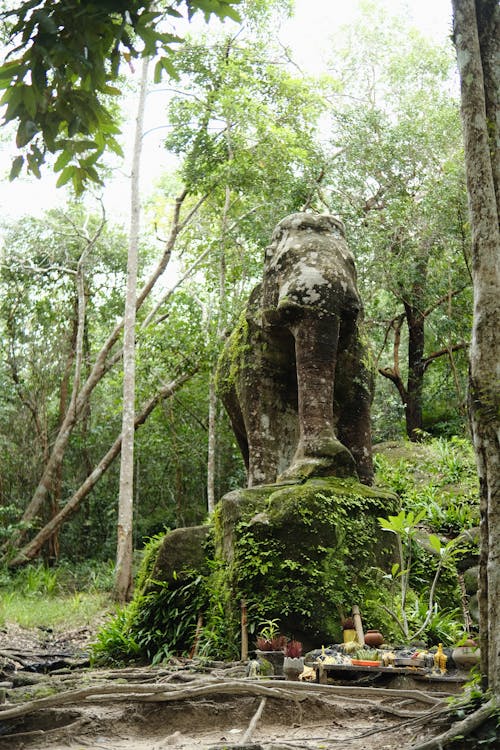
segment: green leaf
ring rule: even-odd
[[[7,79],[9,83],[16,75],[24,69],[24,66],[17,60],[12,60],[14,61],[7,62],[0,66],[0,79]]]
[[[35,117],[37,110],[37,97],[35,92],[32,86],[26,86],[23,88],[22,95],[23,103],[29,115],[33,118]]]
[[[399,567],[399,563],[395,563],[392,565],[391,572],[392,577],[396,577],[399,571],[400,565]]]
[[[442,544],[440,538],[433,534],[430,534],[428,538],[430,546],[438,553],[440,553],[442,548]]]
[[[59,154],[54,164],[54,171],[58,172],[62,169],[68,164],[72,157],[71,152],[64,150]]]
[[[177,81],[179,78],[178,72],[173,63],[170,57],[163,56],[159,59],[155,67],[154,74],[154,83],[161,83],[162,73],[165,70],[169,77]]]
[[[226,17],[230,18],[236,22],[241,22],[241,16],[238,11],[234,7],[229,6],[218,14],[221,18]]]
[[[103,93],[114,96],[118,96],[122,93],[120,89],[114,86],[112,86],[108,84],[107,84],[102,87],[102,89]]]
[[[24,156],[18,156],[13,160],[9,176],[9,181],[12,181],[18,177],[20,173],[24,163]]]
[[[73,177],[74,171],[75,173],[76,167],[71,165],[64,168],[56,183],[56,187],[60,187],[69,182]]]
[[[38,130],[37,124],[30,120],[26,121],[22,120],[18,128],[16,136],[16,144],[18,148],[21,148],[28,144],[31,139],[37,134]]]
[[[32,174],[34,174],[37,179],[41,179],[40,166],[40,162],[36,155],[32,153],[27,154],[27,159],[29,170]]]

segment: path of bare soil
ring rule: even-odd
[[[119,670],[100,670],[78,667],[93,634],[87,629],[56,634],[43,631],[26,631],[10,626],[0,632],[0,682],[10,683],[0,715],[0,750],[150,750],[236,747],[257,750],[316,750],[340,747],[356,750],[401,750],[427,734],[434,734],[439,730],[438,715],[444,705],[441,697],[410,689],[393,691],[376,688],[309,685],[279,681],[246,680],[244,664],[203,664],[177,660],[163,667]],[[76,663],[45,674],[30,671],[37,660],[56,656]]]

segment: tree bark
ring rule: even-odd
[[[499,338],[500,320],[498,302],[500,294],[499,174],[499,98],[500,10],[497,0],[452,0],[454,15],[454,39],[461,82],[461,96],[467,184],[472,231],[472,263],[474,298],[474,309],[469,381],[469,409],[480,484],[481,539],[480,586],[481,665],[483,680],[498,701],[500,697],[500,410]]]
[[[135,342],[138,253],[140,222],[140,167],[149,60],[144,58],[142,64],[138,108],[136,121],[131,179],[131,215],[127,267],[127,283],[124,318],[123,371],[122,428],[122,440],[119,488],[116,561],[114,595],[116,602],[123,603],[131,598],[133,581],[132,570],[133,547],[134,435],[135,405]]]
[[[425,317],[418,307],[405,303],[405,310],[408,329],[408,375],[406,393],[406,430],[408,438],[412,441],[420,441],[423,428],[422,400],[424,372]]]

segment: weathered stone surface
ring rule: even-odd
[[[359,477],[365,484],[372,481],[370,414],[373,380],[361,334],[362,304],[357,288],[354,260],[345,240],[342,224],[332,216],[297,213],[287,217],[278,224],[266,253],[262,283],[251,293],[245,316],[230,338],[220,360],[218,377],[219,391],[227,410],[247,467],[249,486],[315,476]]]
[[[341,610],[349,611],[352,604],[359,604],[362,609],[366,600],[377,596],[373,568],[390,569],[395,553],[393,535],[381,530],[377,518],[393,512],[397,505],[397,498],[387,490],[365,486],[353,478],[315,477],[300,483],[277,484],[240,489],[227,494],[221,501],[216,513],[216,556],[222,559],[226,585],[231,593],[227,600],[235,606],[233,617],[237,617],[240,597],[245,598],[253,619],[279,619],[282,632],[299,639],[307,646],[339,641],[340,635]]]
[[[201,571],[206,563],[206,555],[204,546],[210,531],[209,526],[195,526],[176,529],[167,533],[164,538],[158,551],[151,576],[152,581],[160,581],[172,584],[177,584],[182,581],[184,572]]]

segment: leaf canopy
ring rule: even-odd
[[[121,154],[121,148],[116,138],[119,131],[116,120],[105,98],[120,93],[120,89],[112,85],[119,77],[121,64],[141,56],[154,56],[162,50],[161,64],[157,71],[157,78],[164,70],[170,75],[175,74],[175,46],[183,39],[162,29],[161,20],[182,18],[184,11],[190,20],[198,10],[208,21],[212,14],[222,19],[240,20],[236,7],[242,0],[179,0],[156,2],[152,0],[25,0],[19,7],[5,12],[2,17],[10,24],[9,43],[12,48],[0,70],[0,89],[4,90],[0,103],[6,107],[4,122],[18,122],[16,144],[21,153],[15,157],[11,173],[11,180],[18,176],[24,167],[38,177],[47,152],[59,154],[55,167],[56,171],[65,170],[58,184],[71,181],[77,193],[82,191],[89,181],[102,182],[98,162],[104,152],[110,151]]]

